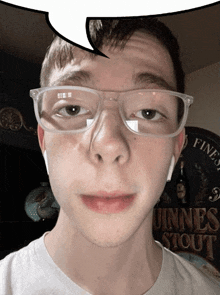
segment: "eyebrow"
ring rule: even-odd
[[[88,72],[90,71],[78,70],[80,71],[72,71],[65,74],[55,81],[52,86],[68,85],[68,84],[72,85],[74,84],[78,86],[82,86],[92,78],[92,73]],[[159,87],[165,89],[175,91],[174,87],[171,87],[162,77],[152,74],[148,72],[142,72],[133,76],[134,83],[137,84],[148,84],[146,85],[154,84]]]
[[[146,72],[141,72],[143,73],[139,73],[135,75],[134,76],[134,80],[135,84],[144,84],[142,83],[149,84],[154,84],[160,87],[164,88],[168,90],[172,90],[174,91],[175,89],[165,81],[162,77]]]
[[[91,73],[87,71],[79,70],[81,71],[72,71],[65,74],[55,81],[52,86],[59,86],[64,84],[66,85],[71,84],[76,84],[77,86],[82,84],[86,82],[91,79]]]

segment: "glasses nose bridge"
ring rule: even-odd
[[[97,123],[102,125],[104,122],[104,126],[107,122],[108,125],[110,123],[112,129],[115,123],[116,126],[121,126],[121,123],[125,125],[123,118],[121,114],[120,105],[120,94],[119,92],[101,91],[99,93],[100,100],[101,104],[100,102],[99,110],[97,115],[96,120]]]
[[[101,91],[99,94],[99,95],[102,99],[103,101],[107,101],[118,102],[120,97],[120,92],[108,91]]]
[[[102,91],[99,95],[101,99],[101,107],[99,111],[99,118],[101,117],[103,113],[105,113],[105,117],[108,112],[110,116],[116,117],[120,117],[120,120],[124,121],[121,115],[120,104],[120,92],[114,92],[106,91]]]

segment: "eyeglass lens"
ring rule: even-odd
[[[142,134],[167,135],[175,133],[179,128],[182,122],[184,116],[185,106],[184,102],[181,98],[167,92],[157,91],[134,91],[121,94],[119,102],[120,106],[120,110],[123,120],[128,127],[137,132]],[[38,100],[38,113],[42,126],[49,130],[54,131],[54,130],[73,131],[85,130],[93,121],[97,117],[101,104],[102,99],[96,93],[79,90],[63,89],[50,90],[43,92]],[[135,124],[129,124],[129,122],[134,122]]]

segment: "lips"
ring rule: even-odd
[[[135,197],[135,194],[120,194],[111,193],[113,194],[102,193],[102,196],[98,195],[81,195],[81,198],[83,202],[86,207],[95,212],[102,213],[102,214],[119,213],[131,206],[134,201]]]

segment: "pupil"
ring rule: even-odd
[[[66,112],[70,115],[75,115],[79,113],[80,111],[80,106],[70,106],[66,107]]]
[[[145,109],[146,110],[142,110],[142,116],[147,119],[151,119],[155,117],[156,111],[155,110],[151,110]]]

